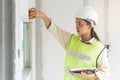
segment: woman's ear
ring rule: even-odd
[[[90,31],[92,28],[92,26],[90,24],[88,28],[89,28]]]

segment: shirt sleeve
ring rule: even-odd
[[[51,23],[49,27],[48,28],[48,29],[60,43],[65,49],[66,49],[66,48],[68,44],[72,34],[61,29],[54,23],[52,19],[50,19],[51,21]]]
[[[98,68],[97,66],[98,72],[96,72],[96,76],[100,79],[98,80],[108,80],[109,70],[109,66],[107,54],[107,49],[105,49],[99,57],[98,60],[97,65],[98,63]]]

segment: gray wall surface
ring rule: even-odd
[[[13,77],[13,69],[12,64],[13,66],[12,55],[12,0],[1,0],[0,3],[0,21],[1,19],[0,24],[0,80],[13,80],[12,75]]]
[[[0,0],[0,80],[2,80],[2,10],[1,12],[2,8],[2,0]]]

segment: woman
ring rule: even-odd
[[[107,50],[104,45],[100,42],[100,40],[94,30],[94,27],[98,24],[97,19],[98,21],[98,17],[96,12],[93,8],[88,6],[85,6],[79,10],[76,16],[76,30],[78,34],[78,35],[68,33],[58,27],[52,20],[53,19],[48,18],[44,13],[34,8],[31,8],[29,11],[29,18],[31,19],[38,18],[42,18],[44,21],[46,25],[48,30],[52,32],[52,33],[58,40],[61,44],[66,50],[65,66],[64,79],[65,80],[107,80],[108,75],[109,71],[109,66],[107,58]],[[76,71],[75,73],[75,70],[78,70],[78,72]],[[92,71],[93,70],[95,71]]]

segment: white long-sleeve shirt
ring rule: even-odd
[[[107,80],[108,79],[109,71],[109,65],[107,55],[107,53],[106,48],[101,54],[98,59],[97,64],[97,65],[98,72],[96,72],[96,76],[100,79],[98,80]],[[52,20],[51,18],[51,24],[48,29],[60,43],[66,50],[67,44],[68,44],[72,34],[65,31],[59,28]],[[92,40],[86,41],[92,44],[96,42],[97,40],[94,38],[90,39]],[[81,41],[81,38],[80,39]]]

